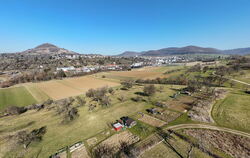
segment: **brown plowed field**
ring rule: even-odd
[[[72,96],[76,96],[84,93],[91,88],[96,89],[94,88],[99,88],[105,86],[114,87],[112,86],[117,86],[120,84],[112,82],[103,80],[87,76],[85,76],[83,77],[72,78],[61,80],[55,80],[46,82],[36,83],[35,83],[37,88],[41,90],[51,98],[55,100],[57,100],[65,98]]]

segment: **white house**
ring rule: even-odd
[[[61,70],[65,72],[70,71],[75,71],[75,67],[73,66],[69,66],[71,67],[66,67],[58,68],[55,70],[60,71]]]

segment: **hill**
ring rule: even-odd
[[[221,53],[221,51],[217,49],[211,48],[206,48],[194,46],[187,46],[185,47],[173,47],[165,48],[157,50],[152,50],[140,52],[132,52],[128,51],[121,54],[118,56],[133,56],[137,55],[142,56],[161,56],[176,55],[193,54],[217,54]]]
[[[250,47],[246,48],[241,48],[228,50],[224,50],[223,53],[226,54],[232,54],[245,55],[250,54]]]
[[[165,48],[157,50],[153,50],[138,52],[131,51],[127,51],[117,56],[125,56],[123,57],[132,56],[162,56],[174,55],[178,55],[197,54],[228,54],[243,55],[250,54],[250,48],[241,48],[226,50],[221,50],[214,48],[209,48],[194,46],[188,46],[184,47],[173,47]]]
[[[19,52],[20,54],[31,55],[45,55],[49,54],[47,55],[63,54],[77,54],[76,52],[70,51],[66,49],[62,48],[60,48],[52,44],[48,43],[43,43],[45,44],[42,44],[34,48],[26,50],[27,51]]]

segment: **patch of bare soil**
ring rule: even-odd
[[[140,117],[142,118],[137,119],[143,122],[156,127],[160,127],[166,124],[167,123],[154,117],[150,116],[146,114],[142,114],[144,115]]]
[[[58,154],[57,157],[60,158],[67,158],[67,152],[65,151],[63,152]]]
[[[97,138],[95,137],[88,139],[87,142],[89,146],[92,146],[96,144],[97,142]]]
[[[156,114],[155,117],[166,122],[167,123],[168,123],[178,118],[181,114],[181,113],[171,111],[167,110],[165,110],[161,112],[163,114]]]
[[[211,116],[211,112],[212,108],[216,101],[217,100],[225,98],[227,91],[223,89],[216,89],[214,95],[215,96],[209,96],[209,98],[203,99],[198,99],[196,103],[193,107],[189,112],[188,115],[191,119],[195,121],[206,122],[210,123],[214,121]]]
[[[170,109],[176,110],[181,112],[185,112],[185,111],[190,109],[190,105],[192,104],[194,100],[193,97],[189,96],[182,96],[180,97],[179,97],[176,99],[171,100],[166,102],[167,107]]]
[[[138,137],[134,135],[130,132],[129,131],[126,131],[122,132],[118,134],[116,134],[110,137],[99,144],[98,146],[107,146],[113,149],[113,152],[118,152],[120,150],[122,143],[127,143],[125,144],[129,145],[133,144],[139,141],[140,140],[139,137]]]
[[[198,139],[199,143],[204,145],[205,143],[205,148],[209,148],[207,147],[210,146],[218,149],[222,151],[235,158],[249,158],[250,156],[250,138],[245,137],[236,135],[229,133],[217,131],[210,130],[194,129],[188,129],[184,131],[186,134],[195,138]]]
[[[90,158],[86,149],[84,145],[81,145],[81,146],[73,151],[72,150],[71,157],[72,158]]]

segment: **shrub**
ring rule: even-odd
[[[108,91],[110,94],[114,94],[115,91],[114,90],[111,86],[108,90]]]

